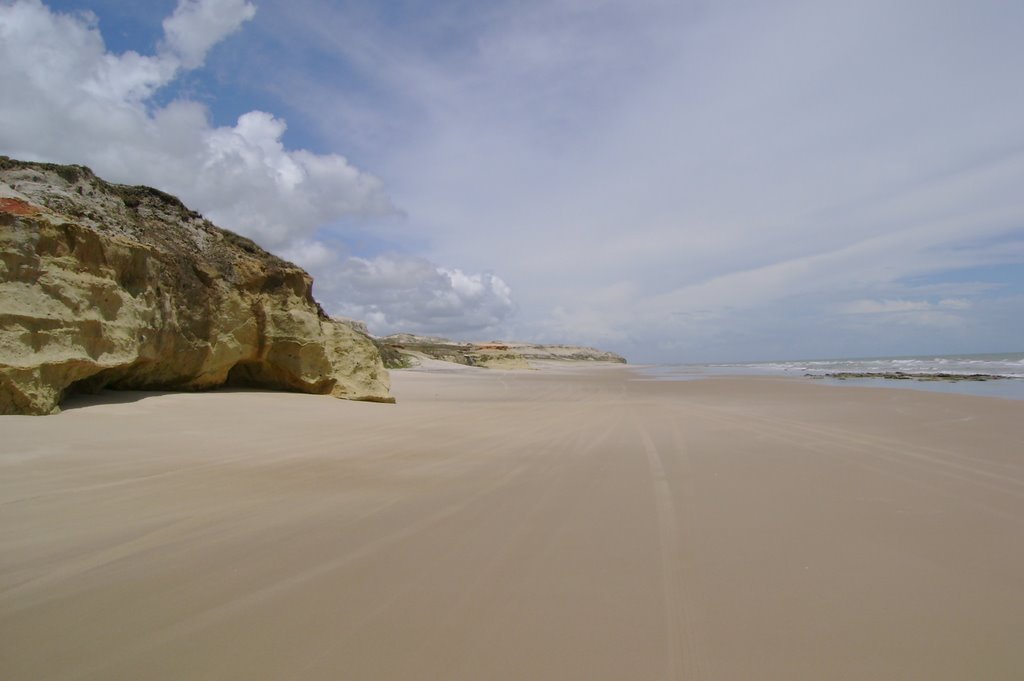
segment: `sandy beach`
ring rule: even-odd
[[[800,379],[728,378],[673,382],[642,380],[628,367],[596,366],[523,372],[475,370],[393,372],[396,405],[356,403],[309,395],[243,391],[198,394],[114,393],[74,399],[58,417],[0,417],[0,677],[11,681],[92,679],[617,680],[1017,680],[1024,666],[1024,401],[830,386]]]

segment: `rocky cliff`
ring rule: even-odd
[[[585,346],[518,343],[512,342],[507,344],[508,351],[520,354],[528,360],[555,360],[568,361],[626,363],[627,359],[615,353]]]
[[[626,359],[614,353],[583,346],[534,344],[518,342],[497,341],[483,342],[458,342],[443,338],[410,334],[397,334],[377,339],[378,344],[391,362],[391,366],[398,368],[410,364],[401,357],[423,356],[464,365],[508,369],[529,369],[531,360],[556,361],[626,363]]]
[[[226,385],[252,386],[331,395],[342,398],[389,402],[388,376],[375,345],[357,325],[329,319],[311,296],[312,279],[305,271],[266,252],[249,240],[218,228],[173,197],[151,188],[108,184],[83,167],[19,162],[0,156],[0,414],[53,414],[66,394],[103,388],[201,390]]]

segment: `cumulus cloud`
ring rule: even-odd
[[[254,16],[255,6],[244,0],[181,0],[173,14],[163,22],[165,36],[153,57],[130,51],[116,55],[107,50],[95,18],[88,14],[68,15],[53,12],[38,0],[18,0],[0,5],[0,111],[0,152],[21,158],[86,164],[106,179],[136,184],[149,184],[175,194],[220,225],[252,237],[268,248],[281,249],[310,238],[319,226],[344,216],[378,214],[394,211],[380,180],[353,166],[341,155],[287,149],[281,141],[287,124],[270,113],[254,110],[240,116],[234,126],[213,127],[204,105],[178,98],[163,106],[156,105],[152,96],[186,70],[200,67],[210,49]]]
[[[164,36],[151,56],[129,51],[118,55],[108,51],[94,15],[54,13],[39,0],[0,2],[0,90],[8,95],[0,99],[0,152],[14,157],[86,164],[108,180],[152,185],[177,195],[219,225],[246,235],[315,273],[317,295],[330,313],[367,320],[374,332],[482,333],[500,326],[514,310],[510,289],[501,278],[489,273],[474,274],[411,256],[352,257],[317,238],[318,230],[342,217],[396,214],[380,180],[351,165],[343,156],[288,149],[283,142],[286,121],[266,111],[248,111],[230,126],[212,126],[208,110],[198,102],[180,98],[158,105],[153,96],[187,71],[201,67],[211,48],[255,17],[256,7],[247,0],[180,0],[173,14],[163,21]]]
[[[439,266],[419,257],[392,254],[369,258],[349,257],[311,268],[316,276],[316,296],[332,314],[366,320],[372,332],[383,335],[402,331],[431,334],[446,334],[460,337],[486,334],[497,331],[515,310],[510,287],[499,277],[491,273],[466,273],[459,269]]]

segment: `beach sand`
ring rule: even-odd
[[[199,394],[113,393],[73,400],[58,417],[0,417],[0,677],[8,681],[74,679],[626,680],[715,679],[720,681],[1020,679],[1024,673],[1024,402],[907,391],[835,387],[797,379],[725,378],[678,382],[638,381],[628,367],[596,366],[521,372],[474,370],[393,372],[396,405],[355,403],[308,395],[242,391]]]

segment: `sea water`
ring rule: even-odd
[[[966,355],[886,357],[700,364],[681,364],[638,367],[638,371],[646,378],[656,380],[690,380],[715,376],[752,376],[822,377],[817,379],[829,384],[901,388],[1017,399],[1024,399],[1024,353]],[[875,373],[901,372],[910,375],[942,374],[965,375],[982,374],[1003,379],[986,381],[900,380],[873,378],[839,379],[826,377],[828,373]]]

